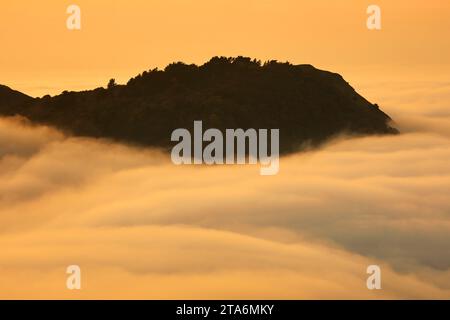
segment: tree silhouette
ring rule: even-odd
[[[108,89],[112,89],[117,86],[117,84],[114,78],[113,78],[109,80],[107,87]]]

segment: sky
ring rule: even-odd
[[[275,59],[296,64],[305,63],[343,74],[355,86],[363,79],[410,77],[427,78],[448,73],[450,66],[450,41],[446,34],[450,27],[450,2],[443,0],[416,0],[380,1],[345,0],[341,1],[271,0],[232,1],[218,0],[157,0],[76,0],[69,2],[58,0],[24,1],[4,1],[0,11],[0,41],[2,48],[0,55],[0,82],[31,95],[57,94],[64,90],[78,90],[104,86],[111,77],[122,83],[143,71],[156,67],[162,68],[174,61],[202,64],[215,55],[233,56],[242,55],[263,60]],[[382,30],[369,31],[366,26],[368,4],[380,5],[382,16]],[[66,26],[66,9],[71,4],[77,4],[81,9],[81,30],[68,30]]]

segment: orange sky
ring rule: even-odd
[[[156,66],[162,67],[175,60],[202,63],[214,55],[245,55],[261,59],[287,60],[296,63],[310,63],[318,67],[342,73],[354,81],[363,76],[374,76],[368,70],[399,68],[420,75],[425,72],[432,78],[436,72],[450,65],[450,38],[446,35],[450,27],[450,2],[446,0],[407,0],[385,1],[344,0],[340,1],[322,0],[255,0],[247,1],[213,0],[75,0],[68,2],[59,0],[13,1],[2,0],[0,15],[0,82],[33,95],[54,94],[64,89],[78,90],[103,85],[114,76],[120,83],[142,71]],[[66,27],[66,7],[73,2],[82,8],[82,31],[69,31]],[[382,31],[369,31],[366,27],[366,7],[373,2],[382,8]]]

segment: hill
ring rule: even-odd
[[[382,134],[393,134],[399,132],[390,125],[390,117],[360,95],[339,74],[319,70],[310,65],[295,65],[273,61],[264,63],[244,57],[231,58],[215,57],[201,66],[179,63],[170,64],[163,70],[150,70],[130,79],[126,85],[117,85],[112,80],[107,87],[81,92],[65,92],[53,97],[48,96],[33,99],[7,88],[0,90],[0,115],[20,114],[35,122],[53,125],[73,135],[109,138],[130,143],[167,148],[173,145],[170,139],[171,132],[177,128],[191,129],[194,120],[203,120],[204,128],[212,127],[224,130],[228,128],[280,128],[280,152],[295,151],[305,143],[319,144],[340,133],[359,135]]]
[[[0,114],[15,113],[15,106],[23,104],[27,102],[32,102],[33,98],[22,93],[14,90],[4,85],[0,85]]]

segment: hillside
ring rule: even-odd
[[[211,127],[222,129],[229,128],[280,128],[280,146],[282,153],[296,150],[306,143],[318,144],[339,133],[361,135],[398,133],[389,124],[390,118],[375,105],[363,98],[338,74],[319,70],[310,65],[294,65],[272,61],[262,64],[258,61],[243,57],[233,58],[215,57],[201,66],[174,63],[166,67],[164,71],[155,69],[143,73],[132,79],[125,85],[116,85],[113,81],[105,88],[81,92],[64,92],[60,95],[33,99],[10,89],[0,88],[0,115],[20,114],[35,122],[49,124],[75,135],[108,138],[148,146],[171,147],[170,134],[176,128],[192,128],[193,120],[203,120],[204,128]]]

